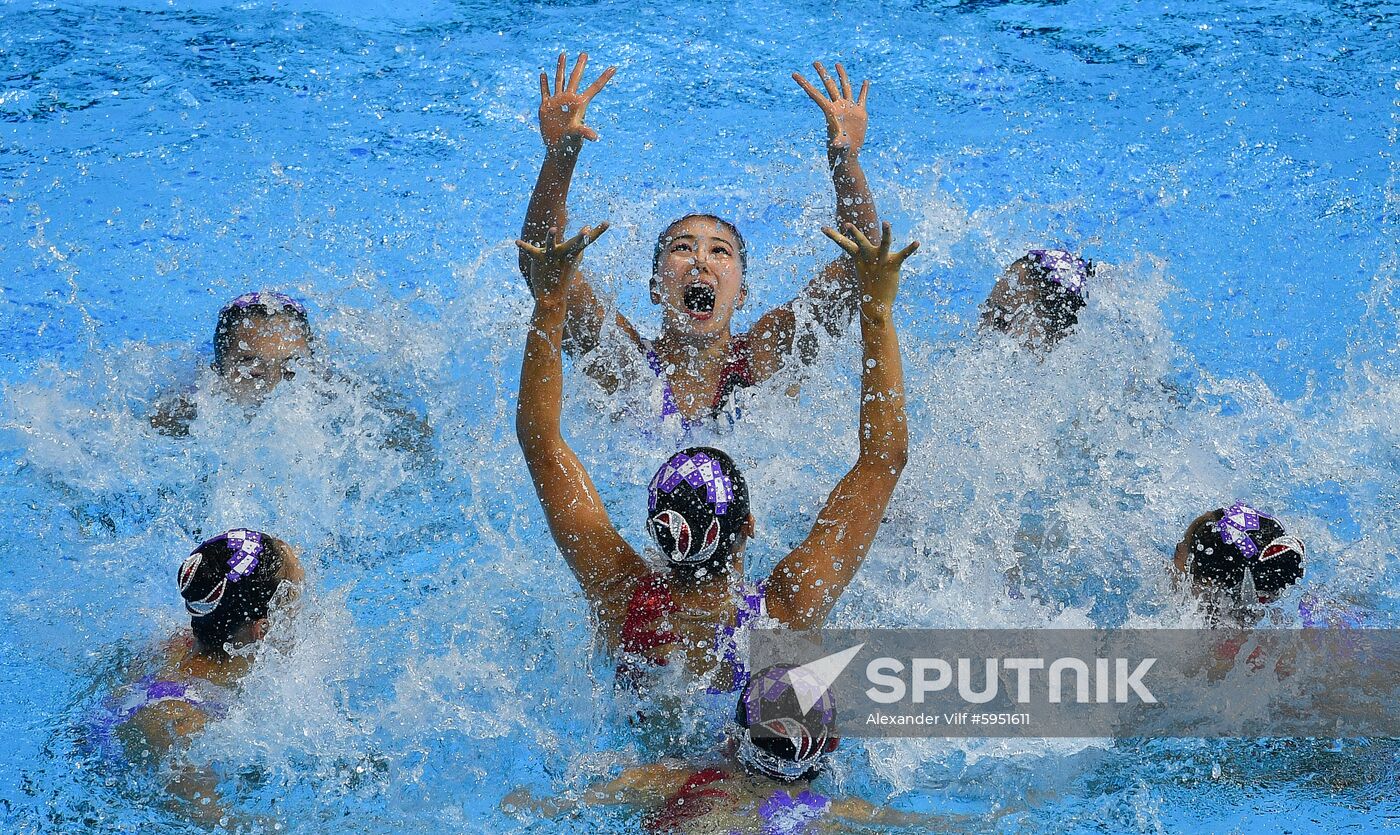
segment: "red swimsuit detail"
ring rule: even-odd
[[[663,808],[648,816],[645,823],[647,833],[661,833],[678,831],[684,824],[704,816],[713,809],[716,801],[730,798],[729,792],[709,785],[729,778],[730,774],[722,768],[710,767],[697,772],[690,777],[676,793],[668,797]]]

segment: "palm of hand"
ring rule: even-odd
[[[864,106],[852,101],[839,100],[831,103],[826,112],[829,140],[828,144],[832,149],[859,150],[863,145],[866,132],[868,117]]]
[[[550,146],[558,145],[570,139],[576,143],[582,140],[586,128],[583,123],[588,101],[581,93],[562,93],[547,97],[542,101],[539,112],[540,128],[545,143]]]

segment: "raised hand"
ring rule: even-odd
[[[900,268],[905,260],[919,248],[919,241],[912,242],[897,253],[891,253],[892,235],[890,223],[882,223],[882,236],[878,245],[874,244],[853,224],[845,224],[846,236],[828,227],[823,227],[822,231],[853,258],[861,295],[860,305],[862,316],[888,315],[897,293]]]
[[[857,98],[853,93],[852,87],[843,66],[839,63],[835,65],[840,84],[833,80],[820,62],[814,62],[814,67],[825,88],[825,95],[800,74],[795,72],[791,76],[821,109],[825,117],[828,131],[828,153],[833,154],[855,154],[863,146],[868,120],[866,104],[870,81],[864,81]]]
[[[616,67],[611,65],[589,86],[580,93],[579,88],[588,59],[587,53],[580,53],[571,74],[567,72],[566,54],[560,53],[552,93],[547,72],[541,72],[539,77],[541,100],[539,114],[541,135],[548,150],[568,149],[577,150],[581,145],[581,139],[597,141],[598,133],[583,123],[587,108],[595,95],[602,90],[615,73]]]
[[[523,240],[517,240],[516,245],[529,261],[529,279],[537,298],[542,301],[562,301],[568,285],[577,272],[577,266],[584,250],[610,228],[606,221],[595,227],[584,226],[577,235],[562,243],[557,243],[555,230],[548,231],[543,247],[538,247]]]

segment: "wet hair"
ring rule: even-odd
[[[801,667],[780,664],[768,667],[757,673],[746,683],[736,704],[735,721],[744,734],[739,741],[738,758],[747,767],[777,780],[813,779],[826,765],[827,755],[838,747],[835,703],[829,688]],[[802,708],[795,683],[820,690],[820,695],[805,712]]]
[[[1228,509],[1219,508],[1208,513],[1203,521],[1188,532],[1186,569],[1188,574],[1200,584],[1227,592],[1238,601],[1242,601],[1243,582],[1247,571],[1257,593],[1264,597],[1272,597],[1302,577],[1304,573],[1304,545],[1298,538],[1288,535],[1280,522],[1269,516],[1258,514],[1258,529],[1236,533],[1231,531],[1228,542],[1222,521]],[[1252,547],[1236,543],[1246,534]]]
[[[686,579],[705,580],[728,573],[730,560],[750,512],[749,492],[742,474],[727,453],[712,447],[692,447],[673,454],[659,469],[648,487],[647,530],[674,570]]]
[[[1078,313],[1086,304],[1085,296],[1056,280],[1051,270],[1034,253],[1046,252],[1037,249],[1017,260],[1013,266],[1020,265],[1031,281],[1036,291],[1033,311],[1044,326],[1046,341],[1051,344],[1059,341],[1069,334],[1078,323]],[[1082,261],[1086,276],[1094,276],[1095,264],[1091,261]]]
[[[747,243],[735,224],[725,219],[712,214],[698,213],[692,213],[677,219],[665,227],[658,237],[655,245],[653,259],[653,275],[657,274],[668,243],[672,240],[671,231],[679,224],[690,219],[699,218],[712,220],[733,235],[738,247],[738,256],[741,268],[741,274],[746,271],[747,263]]]
[[[218,314],[213,342],[215,366],[221,373],[224,369],[224,360],[234,345],[234,335],[238,325],[255,321],[264,322],[279,316],[286,316],[302,329],[309,340],[312,333],[306,309],[300,302],[285,294],[274,292],[253,292],[239,296],[224,306]]]
[[[177,584],[191,618],[191,628],[198,641],[206,647],[220,650],[246,625],[268,616],[270,603],[283,581],[282,575],[289,548],[284,542],[261,532],[244,529],[233,529],[202,543],[185,559],[177,573]]]

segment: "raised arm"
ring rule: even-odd
[[[606,222],[593,231],[586,227],[576,236],[563,244],[556,244],[553,232],[547,233],[540,248],[523,240],[516,243],[529,259],[530,279],[537,296],[521,369],[516,426],[518,439],[555,541],[592,605],[599,607],[612,642],[616,628],[612,623],[635,581],[647,573],[640,556],[619,536],[589,475],[561,434],[563,364],[561,347],[568,287],[584,249],[608,228]]]
[[[876,247],[854,225],[846,228],[849,239],[828,228],[822,230],[853,257],[863,298],[859,306],[863,349],[858,460],[830,495],[809,536],[775,567],[768,581],[766,602],[771,615],[792,628],[814,628],[820,626],[863,562],[906,461],[908,446],[902,367],[892,310],[898,284],[900,264],[919,247],[916,241],[897,253],[890,253],[891,237],[889,224],[884,224],[880,244]]]
[[[827,157],[835,192],[837,229],[853,224],[870,239],[877,235],[878,215],[859,157],[865,138],[868,120],[866,105],[870,82],[865,80],[856,96],[843,65],[836,64],[837,79],[833,79],[819,61],[813,64],[825,90],[824,94],[798,72],[792,77],[822,111],[827,125]],[[809,362],[816,356],[814,333],[803,337],[796,332],[799,303],[830,334],[840,334],[855,311],[857,299],[855,266],[850,256],[842,255],[825,266],[794,301],[766,313],[750,331],[755,375],[762,379],[774,373],[796,346],[803,361]]]
[[[543,246],[547,233],[567,227],[567,200],[572,178],[584,140],[597,141],[598,133],[583,123],[589,104],[615,74],[616,67],[608,67],[586,90],[578,90],[589,56],[582,52],[570,74],[565,54],[560,54],[552,86],[547,73],[541,72],[539,79],[541,101],[539,112],[540,129],[545,148],[545,157],[528,205],[520,239],[536,247]],[[570,284],[563,347],[572,355],[584,354],[596,346],[606,312],[586,280],[580,275]],[[520,271],[529,279],[529,257],[523,250],[519,258]]]

